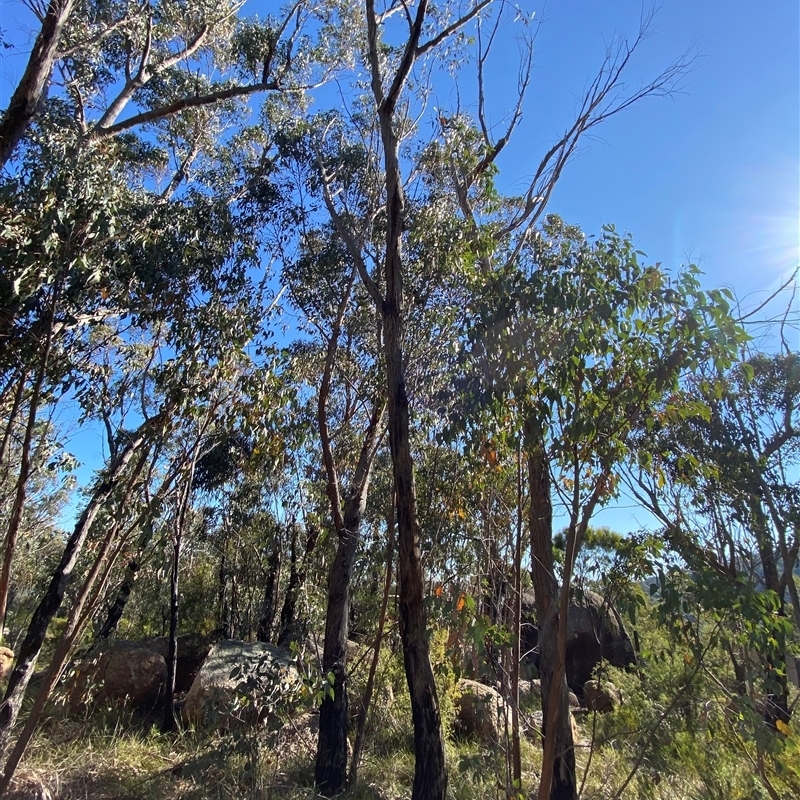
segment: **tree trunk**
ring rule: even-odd
[[[277,586],[280,568],[280,552],[279,541],[277,537],[268,560],[268,568],[261,616],[259,620],[257,635],[257,640],[261,642],[269,642],[274,621],[277,601]]]
[[[345,530],[339,540],[336,554],[330,568],[323,661],[323,675],[332,675],[331,688],[332,696],[326,694],[320,707],[319,736],[315,767],[315,783],[318,791],[327,796],[332,796],[344,790],[346,786],[348,761],[348,747],[347,734],[349,717],[346,678],[346,651],[352,570],[359,542],[359,533],[361,513],[345,509]]]
[[[13,400],[8,415],[2,441],[0,441],[0,468],[2,468],[2,472],[0,472],[0,482],[4,483],[9,471],[6,463],[6,459],[8,448],[24,394],[27,381],[27,372],[21,368]]]
[[[410,694],[414,732],[415,767],[412,800],[444,800],[448,784],[444,744],[437,691],[430,659],[424,599],[424,584],[420,547],[420,527],[418,519],[409,425],[409,404],[405,376],[403,332],[403,271],[401,247],[404,218],[404,200],[398,154],[398,142],[393,126],[394,100],[389,96],[380,105],[380,119],[386,178],[387,202],[387,240],[384,266],[386,293],[383,305],[384,348],[386,367],[389,436],[394,478],[398,529],[399,625],[403,649],[405,671]],[[427,4],[423,1],[417,9],[417,22],[421,25]]]
[[[519,711],[519,687],[521,652],[522,561],[523,505],[521,439],[518,443],[517,458],[517,512],[513,575],[514,580],[513,597],[512,630],[511,697],[512,734],[511,749],[512,773],[514,796],[520,799],[523,795],[522,786],[521,742]]]
[[[171,570],[170,590],[170,619],[167,664],[167,677],[165,689],[165,696],[163,730],[167,732],[175,730],[176,724],[174,705],[176,668],[177,662],[177,643],[179,616],[179,566],[182,538],[182,532],[178,525],[173,543],[173,554]]]
[[[165,690],[165,704],[163,724],[163,730],[167,732],[175,730],[176,724],[174,705],[175,681],[177,666],[177,644],[179,617],[179,569],[182,541],[185,528],[187,512],[190,506],[196,465],[199,457],[202,437],[198,437],[191,456],[184,485],[182,488],[175,518],[175,529],[173,543],[173,554],[170,585],[170,616],[167,667],[167,678]]]
[[[539,632],[540,675],[543,715],[543,758],[539,800],[577,800],[577,785],[574,747],[563,653],[559,646],[560,594],[554,571],[551,492],[549,466],[544,446],[533,425],[526,425],[526,446],[528,457],[530,508],[529,513],[532,553],[532,572]]]
[[[285,647],[297,640],[303,632],[304,621],[298,619],[297,610],[297,601],[300,589],[305,583],[308,562],[315,548],[319,533],[315,525],[311,524],[307,526],[306,548],[301,562],[298,556],[297,551],[297,541],[298,527],[293,523],[290,562],[290,573],[280,617],[281,628],[278,643],[280,647]]]
[[[48,311],[47,326],[38,368],[31,390],[27,419],[20,457],[20,465],[14,500],[5,535],[3,561],[0,570],[0,643],[3,638],[6,617],[11,567],[24,511],[31,468],[33,436],[38,412],[40,398],[47,372],[53,341],[56,304],[59,296],[62,278],[58,277],[52,289]]]
[[[282,647],[290,643],[295,632],[296,601],[297,591],[299,584],[297,562],[297,527],[296,523],[291,523],[290,559],[289,574],[280,615],[280,627],[277,644]]]
[[[106,620],[98,632],[96,638],[98,642],[108,638],[116,629],[121,619],[130,596],[132,590],[138,576],[140,566],[136,559],[131,559],[128,564],[126,577],[118,590],[115,598],[109,609]]]
[[[50,0],[42,26],[32,49],[26,69],[20,82],[14,92],[0,124],[0,168],[4,167],[37,111],[45,94],[55,60],[62,32],[74,5],[74,0]]]
[[[93,564],[87,573],[70,609],[66,625],[57,643],[24,725],[4,765],[3,773],[0,777],[0,796],[7,789],[37,727],[52,692],[59,681],[73,645],[84,629],[100,597],[109,574],[121,550],[121,544],[112,550],[112,546],[119,535],[119,524],[115,522],[107,530],[104,540],[95,555]],[[120,502],[120,507],[125,507],[147,459],[144,453],[128,479],[127,492]]]
[[[386,567],[383,595],[374,647],[372,660],[359,714],[349,776],[349,782],[352,787],[356,782],[360,762],[365,730],[370,708],[375,679],[379,663],[380,652],[384,631],[393,577],[393,568],[395,541],[395,502],[392,494],[387,522]]]
[[[337,531],[338,541],[337,551],[330,568],[323,661],[323,675],[333,674],[332,686],[333,696],[326,695],[320,708],[319,735],[315,769],[315,782],[318,790],[327,795],[337,794],[346,787],[348,762],[347,732],[349,719],[347,691],[346,648],[348,633],[351,576],[360,538],[360,528],[366,504],[372,465],[380,437],[379,430],[383,415],[384,403],[378,399],[374,404],[370,422],[363,442],[350,493],[345,502],[341,530]]]
[[[123,471],[145,442],[150,429],[166,418],[166,411],[156,417],[148,420],[140,426],[138,433],[129,443],[109,469],[109,474],[100,482],[76,524],[44,595],[33,615],[26,634],[18,653],[14,668],[9,678],[3,702],[0,706],[0,757],[4,757],[7,750],[12,730],[16,721],[26,690],[42,647],[49,624],[59,609],[69,580],[86,538],[97,515],[114,489]]]
[[[393,465],[398,527],[399,626],[403,649],[405,671],[410,694],[414,732],[415,767],[412,800],[443,800],[446,794],[447,780],[445,753],[437,691],[430,660],[424,599],[424,586],[420,548],[420,528],[418,520],[409,431],[409,407],[406,389],[403,359],[401,311],[401,268],[399,246],[399,229],[402,224],[402,206],[392,209],[389,236],[397,235],[397,247],[387,254],[387,294],[384,317],[385,346],[387,377],[389,439]]]

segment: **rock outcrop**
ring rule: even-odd
[[[569,608],[568,629],[566,651],[566,672],[568,685],[578,696],[582,697],[584,684],[592,678],[594,671],[603,659],[613,666],[624,668],[636,663],[636,656],[632,643],[617,611],[597,593],[584,590],[573,597]],[[530,591],[523,594],[522,612],[522,651],[538,668],[538,629],[535,623],[535,599]]]
[[[589,680],[584,685],[584,699],[588,710],[603,713],[611,711],[620,705],[621,699],[619,692],[613,684],[609,682],[602,682],[595,680]]]
[[[454,733],[460,738],[476,740],[486,744],[498,741],[502,733],[502,709],[504,704],[501,695],[493,688],[469,679],[461,679],[458,684],[460,694],[457,703]]]
[[[541,681],[537,679],[532,680],[521,680],[519,683],[519,695],[521,705],[529,704],[533,699],[541,700]],[[574,709],[580,707],[580,702],[576,694],[572,691],[569,692],[569,706]]]
[[[68,691],[69,706],[72,712],[102,703],[116,706],[125,704],[140,708],[153,708],[162,698],[167,675],[166,661],[163,657],[141,643],[122,640],[115,640],[105,644],[78,663]]]
[[[186,696],[183,708],[183,718],[195,727],[210,727],[229,728],[261,722],[271,717],[277,708],[283,709],[301,693],[303,684],[290,652],[266,643],[223,640],[214,645]]]
[[[0,683],[5,683],[10,675],[13,668],[15,658],[13,650],[7,647],[0,647]]]
[[[175,687],[176,694],[188,692],[214,644],[215,638],[199,634],[184,634],[177,637],[177,657]],[[166,661],[168,657],[169,637],[158,637],[150,639],[142,640],[141,644],[160,656]]]

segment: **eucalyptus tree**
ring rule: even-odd
[[[690,565],[696,578],[687,589],[702,607],[725,620],[721,642],[729,653],[736,678],[735,693],[751,701],[755,686],[764,694],[763,717],[772,732],[783,730],[791,715],[786,663],[791,657],[791,641],[800,631],[800,603],[795,576],[800,548],[796,469],[798,464],[800,377],[798,354],[787,349],[777,354],[748,353],[745,349],[742,359],[726,372],[708,371],[683,385],[676,401],[684,404],[685,412],[676,418],[661,413],[648,441],[642,442],[642,464],[632,466],[629,476],[632,491],[665,527],[667,539],[682,561]],[[664,601],[673,605],[677,595],[664,584]]]
[[[428,240],[428,253],[445,246],[451,277],[461,270],[461,289],[470,270],[488,278],[494,269],[497,253],[503,261],[513,261],[534,231],[558,179],[584,133],[643,97],[668,93],[687,66],[687,59],[679,59],[653,80],[625,93],[621,78],[648,29],[646,21],[633,43],[616,40],[580,103],[575,120],[542,157],[527,190],[521,197],[502,199],[494,187],[495,162],[519,123],[532,66],[531,41],[523,45],[518,101],[500,135],[487,124],[487,100],[484,78],[488,55],[500,32],[506,9],[487,0],[464,6],[433,7],[423,0],[412,7],[388,4],[379,10],[371,1],[354,23],[363,44],[360,68],[368,77],[353,79],[354,100],[345,92],[346,118],[360,130],[350,141],[366,150],[371,189],[377,193],[370,205],[384,241],[379,246],[367,244],[373,216],[348,214],[346,182],[349,168],[346,157],[337,161],[323,145],[318,148],[320,193],[335,228],[381,318],[383,337],[382,367],[387,388],[389,438],[395,482],[398,523],[401,633],[414,722],[416,764],[413,797],[443,797],[447,785],[438,706],[425,633],[424,590],[411,438],[408,369],[412,362],[408,346],[409,323],[420,303],[411,263],[418,257],[411,244],[416,229],[409,225],[414,188],[432,178],[438,208],[453,222],[454,239]],[[426,143],[420,133],[435,56],[444,57],[457,70],[474,51],[478,104],[474,122],[458,110],[436,109],[432,139]],[[323,126],[323,140],[340,139],[340,125]],[[529,22],[522,14],[516,21],[523,31]]]
[[[177,192],[187,173],[165,193],[152,191],[151,166],[141,140],[115,139],[101,143],[84,140],[75,130],[69,107],[53,101],[24,145],[19,170],[3,184],[4,261],[2,334],[6,345],[2,358],[13,410],[27,413],[13,508],[5,534],[2,599],[5,603],[30,475],[30,458],[38,413],[67,399],[80,409],[80,423],[96,421],[108,431],[108,477],[97,483],[31,620],[2,707],[2,740],[6,746],[48,625],[64,599],[64,589],[96,522],[113,496],[114,487],[130,469],[139,469],[155,440],[186,424],[215,391],[247,391],[248,381],[241,371],[225,372],[232,358],[249,362],[245,349],[264,321],[264,286],[252,286],[248,272],[259,257],[252,210],[243,208],[229,192],[220,192],[209,158],[199,163],[193,184]],[[23,751],[16,747],[4,773],[7,781]],[[87,619],[82,611],[75,610],[75,636]],[[269,389],[263,377],[249,379],[249,388]],[[141,349],[147,354],[130,373]]]
[[[72,0],[51,0],[40,18],[41,26],[25,70],[0,121],[0,167],[5,166],[30,126],[47,113],[48,97],[56,94],[71,107],[71,115],[83,137],[98,140],[175,117],[187,111],[203,109],[273,91],[293,93],[320,82],[335,67],[341,54],[326,44],[331,30],[325,28],[335,14],[329,6],[298,0],[262,21],[240,17],[241,2],[197,2],[189,9],[174,0],[155,2],[88,2],[77,4]],[[215,130],[197,123],[203,116],[185,117],[193,134],[178,159],[178,173],[186,171]],[[316,25],[308,24],[316,16]]]
[[[10,572],[26,501],[36,423],[42,406],[73,395],[93,346],[89,331],[111,317],[135,328],[163,324],[175,331],[181,316],[168,313],[161,320],[163,279],[181,258],[180,237],[187,246],[207,224],[241,242],[239,252],[258,253],[253,234],[232,228],[244,221],[242,198],[268,166],[261,132],[247,123],[251,115],[246,98],[275,93],[287,109],[297,102],[304,88],[325,79],[340,57],[325,46],[325,18],[313,26],[320,43],[312,42],[303,29],[322,7],[299,2],[262,22],[241,18],[239,4],[196,3],[191,10],[168,0],[158,3],[50,3],[28,68],[4,115],[0,151],[5,165],[14,150],[19,154],[2,185],[3,271],[0,281],[1,403],[10,410],[0,455],[2,464],[11,432],[20,429],[22,439],[15,493],[5,534],[4,561],[0,583],[0,620],[4,617]],[[162,249],[156,240],[163,231],[181,231],[171,244]]]
[[[462,386],[466,400],[481,411],[481,420],[494,420],[500,435],[521,437],[527,461],[532,574],[536,598],[544,717],[544,756],[539,798],[573,799],[578,793],[565,671],[567,617],[573,571],[595,510],[615,496],[622,464],[628,459],[635,433],[652,426],[654,409],[675,389],[680,374],[710,362],[722,367],[730,362],[741,335],[728,314],[728,306],[720,292],[701,293],[691,268],[672,280],[657,267],[643,266],[629,239],[621,238],[609,227],[597,241],[587,240],[580,231],[551,216],[520,252],[518,261],[493,275],[476,299]],[[560,504],[568,520],[565,536],[565,556],[559,585],[553,554],[553,501]]]
[[[364,302],[364,293],[357,281],[357,273],[347,250],[331,225],[306,225],[297,245],[297,255],[287,260],[282,272],[293,304],[303,312],[303,326],[313,338],[295,349],[306,364],[322,363],[321,373],[315,366],[304,376],[309,385],[313,417],[321,450],[321,460],[329,514],[338,544],[329,568],[322,670],[330,684],[321,704],[319,741],[316,764],[316,783],[326,794],[341,791],[346,785],[348,770],[348,697],[346,686],[348,628],[352,577],[359,544],[374,460],[384,434],[385,395],[376,384],[375,356],[381,335],[379,320]],[[317,181],[313,151],[309,150],[307,132],[302,127],[291,136],[283,136],[284,157],[291,160],[294,175],[313,185]],[[352,185],[363,188],[364,150],[352,147],[348,162],[352,175]],[[350,209],[350,213],[364,215],[367,233],[375,213],[364,207],[372,194],[354,192],[354,200],[360,207]]]

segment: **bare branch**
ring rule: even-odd
[[[416,50],[415,57],[419,57],[437,46],[448,37],[455,33],[467,23],[474,18],[493,1],[491,0],[483,0],[466,14],[444,29],[432,39],[421,45]]]
[[[800,268],[794,270],[788,278],[773,292],[761,303],[755,308],[745,314],[743,314],[735,320],[738,323],[742,323],[748,320],[760,312],[782,292],[788,288],[791,284],[797,280]]]
[[[277,90],[281,87],[274,80],[265,84],[261,83],[244,86],[235,86],[217,90],[206,94],[183,98],[141,113],[108,127],[97,125],[91,133],[89,138],[96,139],[103,139],[142,124],[152,123],[188,109],[211,105],[227,99],[247,96],[261,92]]]
[[[380,113],[390,116],[395,110],[402,88],[413,66],[416,56],[417,45],[420,37],[428,6],[428,0],[420,0],[416,15],[401,59],[390,88],[387,94],[379,106]],[[370,5],[374,0],[367,0]]]
[[[188,171],[192,164],[199,154],[202,136],[197,131],[194,141],[188,154],[181,161],[178,168],[167,186],[160,195],[161,199],[166,199],[170,198],[186,178]]]
[[[527,48],[527,54],[520,68],[518,96],[511,120],[503,136],[492,146],[483,114],[484,95],[482,77],[482,68],[479,69],[479,117],[481,126],[488,149],[484,157],[476,166],[470,178],[470,182],[474,182],[496,159],[509,140],[522,117],[523,104],[531,76],[533,60],[533,49],[529,41]]]
[[[691,50],[671,63],[665,70],[648,83],[629,93],[624,93],[623,75],[638,47],[647,35],[651,16],[646,16],[632,45],[621,39],[610,46],[603,63],[585,93],[574,122],[556,143],[547,151],[540,163],[525,195],[522,209],[505,227],[499,235],[504,236],[524,226],[529,229],[540,217],[564,168],[576,150],[581,137],[596,126],[648,96],[667,96],[675,90],[681,77],[690,69],[694,56]]]

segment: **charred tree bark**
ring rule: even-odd
[[[532,573],[539,630],[540,674],[543,715],[543,760],[539,800],[577,800],[577,786],[575,757],[563,652],[559,645],[559,627],[561,610],[559,586],[555,576],[553,554],[551,489],[549,466],[543,443],[534,426],[530,425],[526,427],[526,442],[530,499],[529,522],[532,552]]]
[[[167,732],[175,730],[176,722],[174,704],[177,663],[177,646],[179,615],[179,570],[182,542],[185,529],[187,513],[190,506],[196,465],[200,454],[201,439],[199,436],[192,453],[184,484],[181,491],[175,518],[175,529],[173,541],[173,553],[170,584],[170,616],[167,664],[167,678],[165,690],[165,703],[163,725],[163,730]]]
[[[399,158],[399,142],[394,119],[399,99],[414,63],[428,7],[428,0],[421,0],[409,25],[409,33],[396,72],[385,92],[379,49],[379,24],[373,0],[366,0],[368,51],[372,91],[377,109],[383,150],[386,197],[386,245],[383,263],[385,297],[361,269],[362,280],[381,311],[383,327],[389,439],[393,469],[398,531],[399,625],[403,647],[405,671],[410,694],[414,732],[415,772],[411,800],[444,800],[448,781],[438,697],[430,658],[424,600],[425,595],[420,547],[420,536],[409,428],[409,406],[404,363],[404,336],[402,236],[405,219],[403,186]]]
[[[395,543],[395,504],[392,496],[387,522],[386,568],[382,601],[372,660],[359,714],[348,780],[351,786],[355,784],[359,768],[366,724],[368,718],[380,656],[380,652],[384,631],[393,577],[393,567]]]
[[[257,640],[261,642],[270,642],[272,629],[277,605],[277,587],[280,568],[280,551],[279,542],[277,538],[268,559],[268,571],[265,586],[265,590],[261,616],[259,620],[257,635]]]
[[[349,717],[346,679],[347,675],[346,650],[350,604],[351,577],[360,538],[360,528],[366,504],[372,466],[380,437],[380,429],[385,404],[379,399],[374,404],[370,421],[362,446],[350,491],[345,501],[343,515],[334,514],[334,519],[341,522],[341,528],[337,530],[338,540],[337,552],[330,568],[323,661],[323,673],[333,675],[333,696],[325,696],[320,709],[319,736],[315,768],[315,782],[318,789],[326,795],[338,794],[347,784],[348,752],[347,732]]]
[[[128,564],[126,577],[118,590],[114,600],[109,609],[106,620],[98,632],[96,638],[98,642],[108,638],[116,629],[121,619],[139,573],[140,566],[136,559],[131,559]]]
[[[522,797],[522,775],[519,706],[519,690],[521,651],[522,578],[523,528],[523,508],[522,457],[521,438],[518,442],[517,457],[517,511],[515,543],[514,544],[512,632],[511,699],[512,733],[511,752],[513,791],[515,797]]]
[[[281,629],[277,645],[284,647],[297,640],[302,631],[303,625],[297,614],[297,602],[299,591],[305,582],[308,562],[315,548],[319,533],[317,528],[312,524],[307,526],[306,546],[302,561],[298,564],[297,543],[298,528],[293,525],[291,544],[290,567],[290,573],[280,617]]]
[[[173,543],[173,552],[170,581],[170,618],[167,663],[167,679],[165,689],[165,696],[163,730],[167,732],[175,730],[176,724],[174,705],[176,668],[177,664],[177,636],[179,617],[179,564],[182,540],[182,532],[177,529]]]

